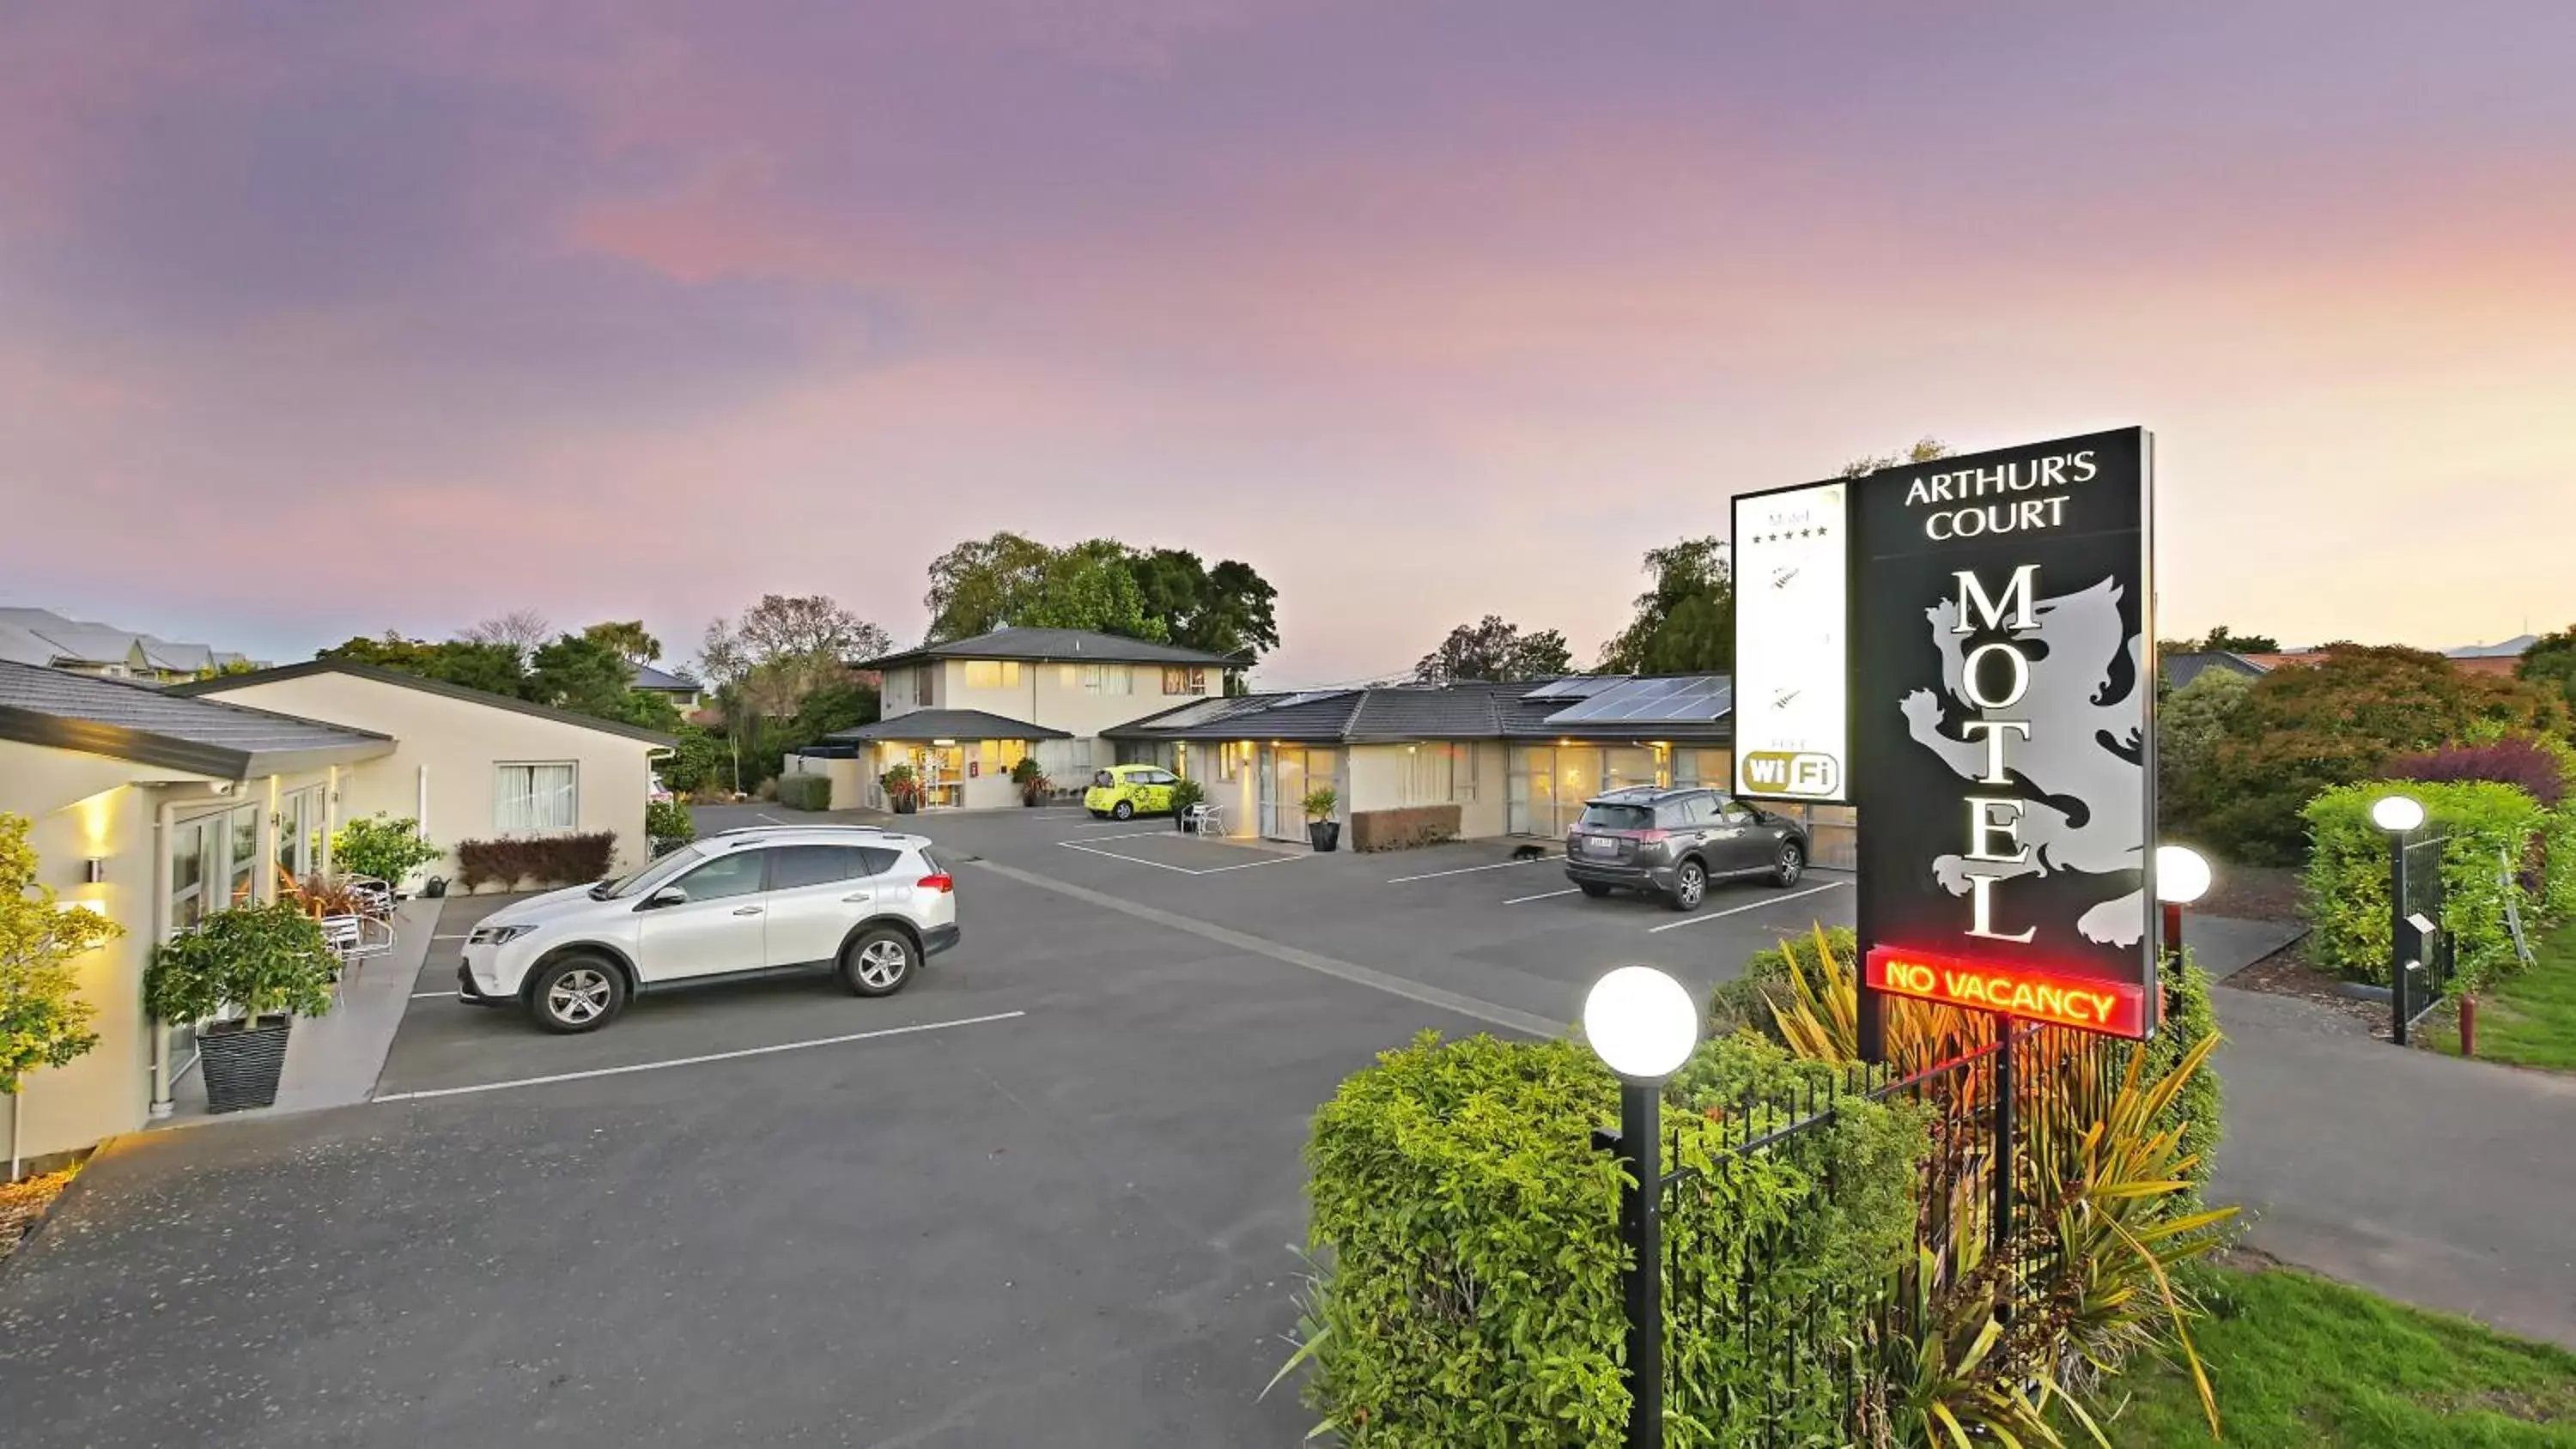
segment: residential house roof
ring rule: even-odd
[[[664,671],[647,663],[634,666],[630,687],[639,690],[672,694],[695,695],[703,692],[703,686],[687,675]]]
[[[241,660],[240,654],[215,650],[204,644],[171,641],[109,624],[72,619],[46,609],[17,606],[0,608],[0,659],[37,666],[76,665],[140,666],[166,673],[193,673]]]
[[[929,708],[911,711],[894,717],[824,735],[824,740],[838,742],[1012,739],[1023,740],[1062,740],[1074,738],[1067,732],[972,709]]]
[[[965,639],[933,643],[855,664],[859,668],[884,669],[943,659],[983,659],[1066,662],[1135,663],[1241,667],[1246,661],[1188,648],[1075,629],[1009,627]]]
[[[667,748],[677,743],[670,735],[627,723],[557,708],[377,666],[348,661],[319,659],[302,663],[170,685],[164,693],[183,696],[212,695],[273,682],[334,673],[441,696],[635,740]]]
[[[1684,676],[1643,680],[1607,679],[1601,689],[1578,693],[1562,691],[1562,682],[1464,682],[1441,686],[1389,686],[1197,701],[1101,732],[1114,740],[1226,740],[1261,739],[1353,743],[1472,739],[1652,739],[1720,742],[1731,738],[1731,688],[1723,676]]]
[[[390,753],[396,742],[377,733],[219,701],[200,699],[139,683],[0,660],[0,738],[235,780],[355,761]]]
[[[2500,657],[2517,659],[2530,650],[2539,641],[2536,635],[2526,633],[2498,643],[2463,646],[2445,651],[2447,657],[2457,660]]]
[[[2167,654],[2160,657],[2160,667],[2168,685],[2177,690],[2186,687],[2203,674],[2213,669],[2254,677],[2270,672],[2270,667],[2246,655],[2224,651],[2197,651]]]

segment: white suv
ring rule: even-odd
[[[788,827],[733,831],[697,841],[617,880],[548,893],[491,914],[470,931],[458,975],[460,1000],[480,1005],[523,1005],[538,1026],[557,1033],[589,1032],[610,1022],[633,993],[829,967],[857,996],[885,996],[901,989],[930,957],[959,942],[953,880],[922,837],[863,827]]]

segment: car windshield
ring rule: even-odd
[[[1607,830],[1644,830],[1653,826],[1653,811],[1647,806],[1622,803],[1594,802],[1588,804],[1577,822],[1578,826]]]
[[[704,859],[704,852],[691,845],[660,857],[621,878],[593,887],[592,895],[600,900],[634,896],[655,888],[689,866]]]

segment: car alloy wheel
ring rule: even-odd
[[[547,992],[547,1009],[558,1021],[571,1026],[587,1025],[604,1013],[613,993],[613,988],[603,972],[585,967],[566,973],[551,984]]]
[[[1135,808],[1131,801],[1122,800],[1116,803],[1112,813],[1115,819],[1123,821],[1132,819],[1135,813]]]
[[[1706,890],[1706,877],[1704,867],[1694,859],[1683,862],[1676,872],[1672,900],[1673,908],[1683,911],[1695,910],[1701,903]]]
[[[1785,888],[1796,884],[1802,874],[1804,861],[1802,848],[1794,840],[1784,843],[1775,877],[1778,885]]]
[[[840,975],[850,993],[865,997],[889,996],[906,985],[917,963],[914,945],[906,935],[892,927],[879,927],[869,931],[844,949]]]
[[[613,964],[593,954],[577,954],[540,967],[527,986],[526,1002],[537,1026],[556,1034],[575,1034],[596,1030],[615,1018],[625,1003],[626,985]]]

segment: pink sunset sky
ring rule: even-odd
[[[2141,421],[2160,436],[2162,634],[2229,624],[2284,637],[2462,645],[2576,620],[2576,8],[2563,0],[2075,6],[2035,3],[1328,3],[1324,0],[940,0],[939,4],[0,4],[0,597],[281,659],[387,627],[432,637],[521,605],[566,624],[642,615],[685,661],[706,621],[768,591],[829,593],[910,643],[923,629],[924,564],[955,541],[1009,527],[1058,542],[1099,534],[1247,559],[1279,586],[1283,645],[1260,679],[1301,684],[1400,671],[1456,622],[1490,613],[1565,632],[1584,661],[1625,619],[1643,549],[1726,527],[1728,493],[1805,480],[1929,433],[1969,450]]]

